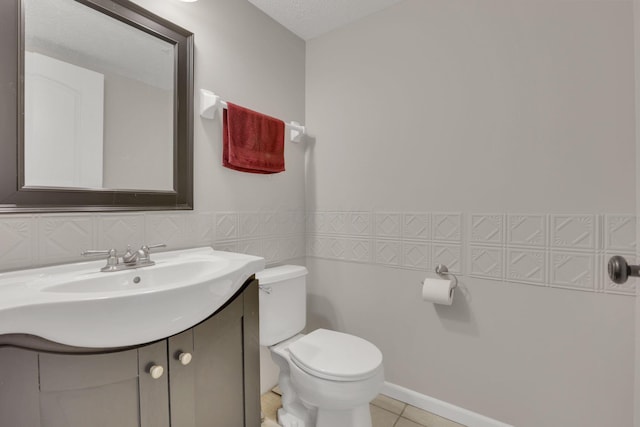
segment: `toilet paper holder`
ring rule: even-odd
[[[447,266],[443,264],[438,264],[435,268],[435,273],[440,276],[449,276],[453,277],[454,281],[453,286],[452,284],[452,289],[457,287],[458,285],[458,280],[456,275],[450,272]]]

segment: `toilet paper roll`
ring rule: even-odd
[[[451,280],[439,278],[435,279],[431,278],[427,278],[423,281],[422,296],[423,300],[435,303],[449,306],[452,304],[455,287],[455,282]]]

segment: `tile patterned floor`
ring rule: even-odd
[[[381,394],[371,402],[370,407],[373,427],[466,427],[462,425],[391,398]],[[263,413],[265,417],[262,427],[279,427],[276,421],[277,409],[281,407],[280,397],[278,387],[273,390],[263,395],[261,399]]]

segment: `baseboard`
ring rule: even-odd
[[[385,382],[381,392],[388,396],[458,423],[471,427],[514,427],[510,425],[487,417],[440,400],[424,395],[412,390],[387,382]]]

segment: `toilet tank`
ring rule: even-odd
[[[306,276],[309,272],[305,267],[292,265],[286,265],[272,268],[268,268],[255,274],[260,284],[259,299],[259,313],[260,345],[265,346],[271,346],[294,336],[304,329],[306,322]]]

